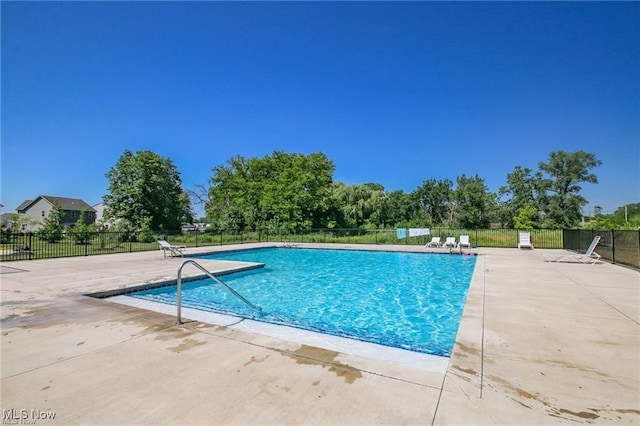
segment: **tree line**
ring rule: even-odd
[[[580,193],[582,183],[597,183],[597,177],[591,170],[602,164],[593,154],[582,151],[571,152],[557,151],[550,153],[547,162],[539,162],[537,171],[517,165],[507,176],[505,184],[494,193],[490,191],[481,177],[462,174],[454,182],[448,179],[427,179],[409,193],[400,190],[388,191],[380,183],[348,184],[333,180],[334,163],[322,152],[307,155],[277,151],[260,158],[231,157],[223,164],[214,167],[208,185],[197,185],[193,190],[184,190],[178,169],[171,160],[150,151],[133,152],[126,150],[106,175],[109,182],[108,192],[104,197],[104,220],[102,224],[88,223],[84,212],[67,233],[79,243],[86,244],[101,226],[153,242],[156,232],[179,230],[182,223],[194,223],[193,204],[201,204],[206,216],[198,221],[208,223],[212,229],[228,232],[267,231],[271,232],[296,231],[314,228],[344,228],[377,229],[401,227],[436,227],[478,229],[494,226],[521,229],[564,229],[582,226],[593,229],[640,229],[640,202],[620,207],[612,214],[604,215],[600,206],[595,206],[594,215],[585,220],[581,212],[587,201]],[[59,206],[54,205],[38,232],[43,239],[52,242],[61,241],[65,230],[61,223],[64,213]],[[16,229],[22,229],[21,223],[31,218],[15,214],[13,220]],[[3,229],[3,237],[9,235],[11,229]]]
[[[400,190],[387,191],[380,183],[347,184],[333,179],[335,164],[322,152],[307,155],[277,151],[260,158],[247,158],[237,155],[214,167],[209,182],[190,190],[183,189],[179,171],[171,160],[149,151],[132,152],[127,149],[106,175],[109,181],[109,193],[104,196],[105,220],[130,230],[176,230],[183,223],[193,221],[192,203],[201,204],[205,212],[204,220],[214,228],[231,232],[267,230],[280,231],[294,231],[312,228],[350,228],[439,227],[478,229],[496,225],[509,228],[528,229],[542,228],[553,229],[578,227],[582,220],[582,209],[588,202],[580,193],[582,183],[597,184],[597,176],[591,171],[602,163],[594,154],[582,151],[571,152],[557,151],[551,152],[547,161],[538,163],[538,170],[517,166],[507,175],[505,184],[492,193],[481,176],[460,174],[455,180],[427,178],[411,192]]]

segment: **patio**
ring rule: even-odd
[[[127,287],[137,284],[174,279],[182,259],[164,259],[160,251],[2,263],[1,346],[1,401],[4,423],[37,420],[38,424],[456,424],[514,424],[607,423],[640,424],[640,273],[604,262],[594,265],[543,262],[542,250],[480,249],[453,355],[444,373],[407,363],[387,362],[196,321],[176,326],[174,316],[91,298],[84,294]],[[264,243],[187,250],[202,252],[271,245]],[[214,261],[201,261],[209,271],[220,271],[230,265]],[[352,248],[387,249],[391,247],[356,245]],[[398,250],[422,250],[418,247],[393,246]]]

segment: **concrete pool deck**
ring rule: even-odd
[[[640,272],[602,262],[595,265],[543,262],[542,250],[480,249],[453,354],[444,373],[417,366],[350,354],[194,320],[177,327],[174,316],[84,296],[90,293],[173,279],[182,259],[164,259],[160,251],[1,263],[1,403],[4,424],[113,424],[505,424],[640,424]],[[191,248],[189,253],[246,248],[273,244]],[[352,248],[425,251],[421,246],[356,246]],[[238,265],[209,260],[200,262],[214,272]],[[200,271],[185,268],[186,276]]]

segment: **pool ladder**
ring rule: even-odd
[[[191,263],[203,272],[210,278],[222,286],[246,304],[251,307],[259,311],[260,311],[260,308],[254,305],[244,297],[224,282],[212,274],[202,266],[193,260],[185,260],[179,268],[177,274],[177,319],[176,324],[178,325],[183,324],[181,317],[182,291],[182,270],[187,264]]]

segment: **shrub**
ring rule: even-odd
[[[68,227],[67,235],[71,237],[78,244],[89,244],[92,238],[96,236],[97,232],[97,227],[93,224],[86,224],[83,219],[84,214],[81,216],[73,227]]]

